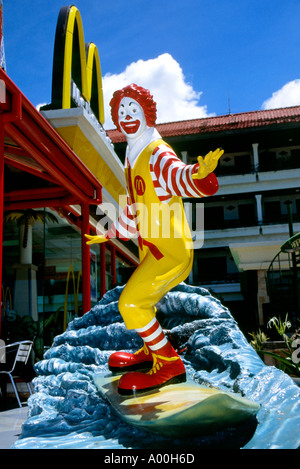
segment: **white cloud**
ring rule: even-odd
[[[186,80],[182,69],[177,61],[170,54],[166,53],[153,59],[147,60],[139,60],[127,66],[125,70],[119,74],[106,74],[103,78],[103,87],[105,107],[105,114],[106,118],[104,127],[108,130],[115,127],[111,120],[109,103],[114,91],[133,83],[143,87],[149,89],[157,104],[157,123],[177,121],[205,117],[209,116],[206,106],[200,106],[199,102],[202,92],[196,92],[190,84]]]
[[[40,103],[36,105],[36,108],[39,112],[40,110],[43,106],[47,105],[47,103],[46,103]]]
[[[268,109],[272,109],[300,105],[300,79],[296,79],[291,81],[286,84],[280,89],[272,94],[272,96],[263,103],[262,108],[266,110]]]

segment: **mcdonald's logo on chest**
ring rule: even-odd
[[[134,181],[134,187],[136,192],[138,196],[140,196],[144,195],[146,189],[146,185],[144,180],[140,175],[136,175]]]

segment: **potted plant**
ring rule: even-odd
[[[280,342],[271,343],[266,342],[262,343],[260,349],[256,347],[257,353],[271,357],[275,360],[275,364],[283,371],[290,375],[299,386],[300,384],[300,328],[293,335],[289,336],[287,330],[292,327],[287,314],[283,322],[281,318],[273,317],[268,321],[267,328],[271,328],[274,327],[281,338]],[[255,342],[251,344],[255,347]],[[272,346],[275,350],[271,350]],[[267,346],[270,344],[271,347]]]

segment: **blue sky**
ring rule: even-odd
[[[300,104],[300,0],[170,0],[73,0],[81,14],[86,42],[94,42],[99,49],[106,103],[114,90],[133,81],[150,89],[157,100],[160,122],[226,114],[229,110],[233,113],[257,110],[267,107],[278,107]],[[51,102],[52,65],[54,41],[57,20],[60,8],[69,4],[59,0],[4,0],[4,38],[7,73],[34,105]],[[111,127],[108,118],[106,127]]]

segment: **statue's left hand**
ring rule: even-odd
[[[225,151],[219,148],[214,151],[210,151],[205,157],[204,159],[200,155],[198,158],[199,167],[198,172],[192,175],[193,180],[194,179],[203,179],[213,172],[217,166],[218,162],[220,158],[223,154],[224,152]]]

